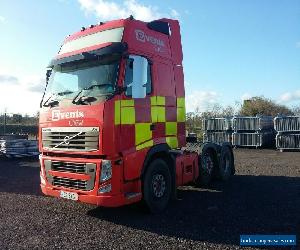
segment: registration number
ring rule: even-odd
[[[63,198],[76,201],[78,200],[78,194],[76,193],[64,191],[61,191],[60,193],[60,197]]]

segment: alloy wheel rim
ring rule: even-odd
[[[206,156],[205,161],[205,167],[208,173],[211,174],[213,167],[213,162],[210,156]]]
[[[160,198],[164,195],[166,188],[166,182],[164,176],[161,174],[155,174],[152,179],[152,187],[154,195],[156,198]]]

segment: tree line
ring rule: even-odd
[[[221,117],[243,116],[255,116],[259,115],[266,116],[270,116],[274,117],[278,115],[300,115],[300,105],[296,107],[290,108],[284,105],[279,104],[270,99],[261,96],[257,96],[244,101],[241,105],[237,103],[235,106],[229,106],[223,107],[219,104],[215,104],[211,110],[207,111],[201,112],[197,109],[193,112],[188,112],[186,116],[186,129],[190,132],[194,132],[200,135],[200,131],[202,130],[202,120],[206,118]]]
[[[25,134],[32,135],[36,136],[38,132],[38,114],[32,116],[28,115],[15,114],[7,113],[2,113],[4,114],[0,114],[0,135],[7,134]]]
[[[3,113],[1,114],[0,115],[0,124],[2,124],[2,126],[5,122],[8,125],[25,125],[23,126],[30,125],[37,125],[38,123],[38,118],[39,118],[38,114],[34,115],[28,115],[16,114],[6,113],[8,114]]]

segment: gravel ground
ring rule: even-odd
[[[247,249],[239,246],[239,234],[297,234],[299,247],[300,227],[300,152],[286,152],[282,153],[272,150],[262,150],[236,149],[235,153],[236,163],[236,175],[227,183],[214,182],[209,189],[202,189],[189,186],[180,188],[178,194],[178,200],[172,203],[166,211],[160,215],[145,214],[137,204],[116,209],[99,208],[89,205],[43,196],[39,188],[39,173],[38,162],[0,159],[0,249],[100,249],[104,248],[113,249]]]

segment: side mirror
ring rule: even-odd
[[[130,56],[130,59],[133,59],[133,72],[132,91],[132,98],[145,98],[146,96],[146,88],[147,78],[148,62],[146,58],[139,56]]]
[[[45,92],[48,84],[48,80],[49,81],[52,71],[53,70],[48,68],[46,72],[46,84],[44,92],[40,103],[40,108],[42,108],[42,104],[45,96]]]
[[[46,82],[48,82],[52,72],[52,69],[47,69],[46,74]]]

